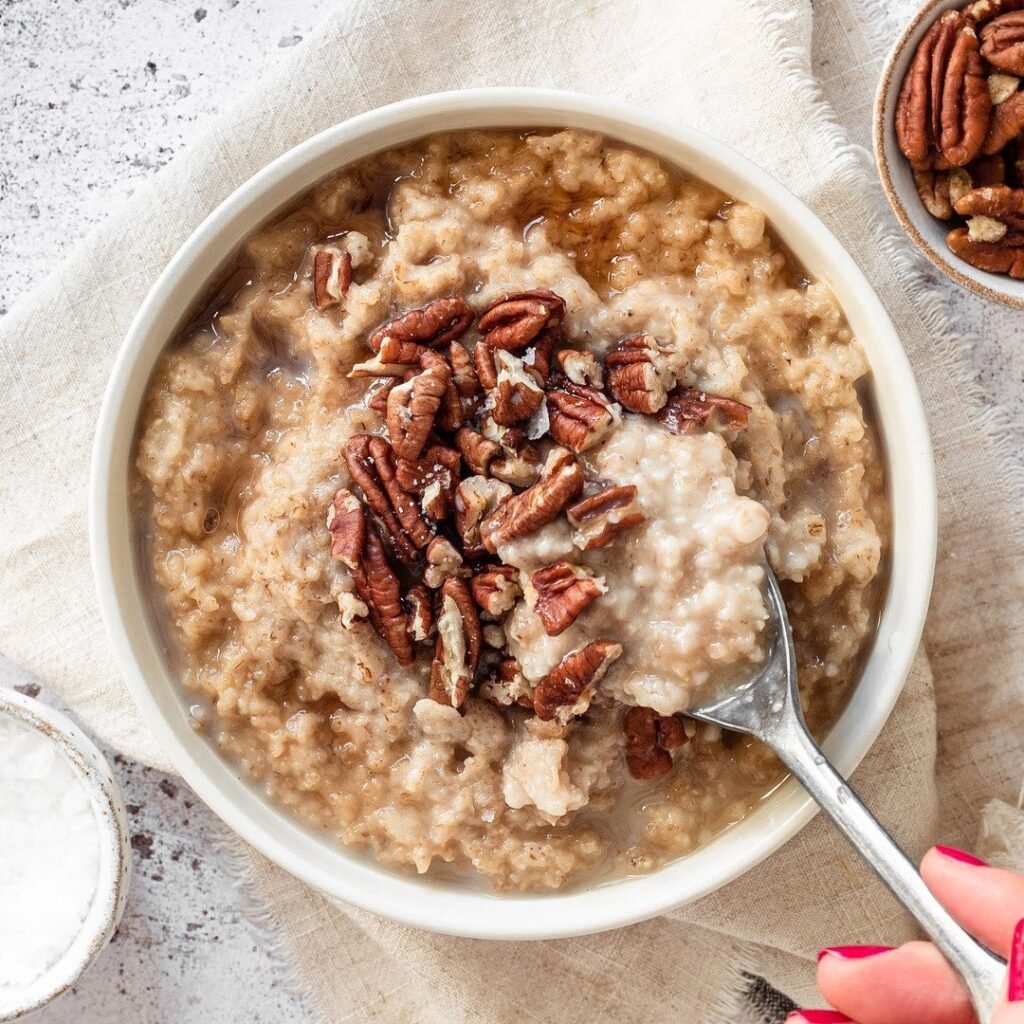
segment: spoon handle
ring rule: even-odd
[[[914,918],[961,976],[968,990],[981,1024],[989,1024],[1005,977],[1006,964],[980,944],[958,924],[930,891],[913,865],[892,838],[827,760],[810,735],[801,715],[793,708],[764,738],[824,811]]]

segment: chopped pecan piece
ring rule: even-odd
[[[950,171],[937,171],[931,168],[919,170],[914,170],[913,174],[915,185],[922,203],[930,214],[940,220],[950,220],[953,214],[950,196]]]
[[[558,329],[564,317],[565,301],[549,290],[533,290],[507,295],[490,305],[480,317],[477,325],[484,338],[486,345],[493,349],[502,349],[514,352],[523,351],[544,329]]]
[[[409,565],[415,560],[416,552],[428,544],[432,536],[418,509],[397,481],[391,449],[383,438],[364,434],[356,434],[346,443],[343,454],[351,475],[363,492],[366,503],[378,517],[384,526],[397,556]]]
[[[430,366],[414,376],[411,380],[393,388],[388,395],[386,410],[386,421],[389,435],[395,454],[399,459],[416,460],[422,452],[433,429],[436,416],[451,382],[451,374],[446,364],[442,361]]]
[[[587,569],[562,560],[535,571],[531,577],[531,583],[536,593],[534,608],[548,636],[556,636],[564,632],[589,605],[600,596],[608,592],[603,578],[595,576]]]
[[[408,630],[408,623],[406,613],[402,605],[400,584],[397,576],[389,563],[378,533],[371,523],[367,525],[362,556],[354,572],[354,581],[357,592],[368,608],[371,622],[378,633],[388,643],[400,665],[407,666],[413,663],[415,656]]]
[[[582,470],[572,453],[563,448],[554,448],[550,454],[542,470],[538,482],[522,492],[506,499],[481,523],[480,534],[483,545],[489,552],[496,553],[499,547],[517,538],[534,532],[555,519],[566,505],[579,495],[583,488],[584,478]]]
[[[432,664],[428,695],[433,700],[457,708],[461,707],[467,697],[478,667],[481,647],[481,627],[477,610],[465,581],[453,576],[444,582],[439,595],[439,611],[436,622],[437,636],[434,659]]]
[[[557,360],[562,371],[569,380],[575,384],[597,388],[603,387],[603,373],[601,365],[593,353],[585,350],[564,349],[557,354]]]
[[[736,427],[746,426],[751,407],[733,399],[713,394],[695,388],[681,387],[672,392],[667,403],[658,415],[658,421],[672,432],[677,433],[684,432],[691,423],[705,427],[713,413],[718,413],[727,424]]]
[[[513,567],[506,564],[482,568],[471,580],[471,590],[475,601],[482,611],[493,618],[497,618],[512,609],[522,593],[518,578],[518,571]]]
[[[472,558],[478,557],[484,551],[481,539],[481,523],[489,516],[513,493],[511,487],[503,482],[486,478],[480,475],[474,475],[463,480],[457,487],[455,499],[455,524],[463,543],[465,553]]]
[[[620,532],[645,522],[646,516],[638,500],[637,488],[632,485],[609,487],[574,503],[566,509],[567,518],[573,529],[573,542],[581,551],[604,547],[610,544]]]
[[[675,386],[675,374],[668,361],[668,353],[649,335],[643,334],[625,340],[605,357],[605,370],[608,387],[616,401],[630,411],[647,414],[656,413],[666,404],[669,391]]]
[[[347,293],[352,279],[352,258],[348,252],[335,246],[323,246],[314,253],[312,280],[314,305],[318,312],[340,303]]]
[[[505,482],[516,488],[526,488],[535,483],[539,478],[541,467],[539,450],[533,444],[523,444],[519,449],[502,455],[492,461],[490,467],[490,473],[494,478]]]
[[[898,145],[915,169],[923,169],[933,166],[943,168],[964,166],[976,157],[981,150],[988,127],[992,103],[980,54],[980,46],[973,22],[958,11],[947,11],[932,26],[922,39],[907,72],[897,103],[895,123]]]
[[[382,415],[386,415],[387,400],[391,390],[398,385],[399,380],[396,376],[387,378],[382,378],[368,390],[365,403],[368,408]],[[407,376],[413,376],[412,371]]]
[[[441,587],[446,579],[456,576],[462,571],[463,563],[463,557],[450,541],[443,537],[435,537],[428,545],[425,552],[426,568],[424,574],[424,581],[431,589],[437,589]]]
[[[652,780],[665,774],[672,769],[673,761],[670,751],[686,742],[687,737],[681,720],[676,716],[661,716],[651,708],[641,707],[631,707],[626,714],[624,721],[624,729],[626,737],[626,757],[627,769],[632,777],[642,780]]]
[[[983,151],[986,155],[992,155],[1000,152],[1013,140],[1019,137],[1024,129],[1024,92],[1017,92],[1002,103],[995,107],[984,142]]]
[[[492,459],[502,451],[500,444],[485,437],[477,431],[467,427],[462,427],[455,433],[455,442],[468,467],[474,474],[487,475]]]
[[[408,620],[408,630],[410,638],[416,643],[424,641],[432,634],[434,627],[434,617],[431,594],[427,587],[422,584],[415,584],[408,592],[406,596],[406,603],[409,609]]]
[[[371,335],[368,342],[373,352],[379,352],[387,339],[391,338],[398,342],[411,342],[421,346],[438,347],[460,338],[468,329],[473,319],[473,312],[463,298],[457,297],[438,298],[423,307],[411,310],[397,318],[384,324]]]
[[[355,623],[366,619],[370,613],[367,604],[353,593],[344,591],[337,595],[337,603],[343,628],[347,630],[352,628]]]
[[[999,72],[988,75],[987,82],[993,105],[997,106],[1011,97],[1019,89],[1021,79],[1014,75]]]
[[[421,506],[429,519],[439,522],[448,517],[454,507],[455,490],[458,485],[461,458],[458,452],[443,445],[436,444],[429,446],[417,460],[399,459],[396,464],[396,477],[402,489],[421,498]]]
[[[348,375],[352,378],[377,378],[381,377],[402,378],[408,376],[411,366],[406,363],[389,363],[384,361],[379,354],[375,354],[373,358],[367,361],[359,363],[353,365]]]
[[[442,430],[453,431],[462,426],[464,419],[462,401],[453,379],[450,365],[444,357],[432,350],[422,350],[419,361],[425,372],[430,371],[445,375],[447,382],[445,390],[442,396],[437,416],[437,424]]]
[[[449,344],[448,359],[451,368],[453,381],[460,397],[466,399],[475,397],[480,391],[480,384],[471,358],[465,347],[459,341],[454,341]]]
[[[992,66],[1016,76],[1024,76],[1024,11],[1015,11],[1001,15],[984,25],[981,30],[981,54]]]
[[[387,336],[383,341],[379,350],[376,355],[376,359],[385,364],[401,364],[411,368],[419,364],[424,353],[428,351],[425,347],[414,342]]]
[[[495,370],[494,385],[490,390],[493,403],[492,416],[499,425],[508,426],[528,420],[539,410],[544,401],[544,392],[537,374],[524,364],[523,360],[507,351],[498,349],[493,354]]]
[[[478,696],[498,706],[505,707],[518,706],[528,708],[533,708],[533,697],[531,689],[522,672],[519,662],[514,658],[507,658],[502,660],[494,674],[481,684]]]
[[[558,666],[539,681],[534,688],[533,699],[535,713],[542,721],[556,720],[564,726],[571,718],[581,716],[587,711],[598,685],[610,666],[622,653],[622,645],[606,640],[597,640],[566,655]]]
[[[548,391],[546,397],[549,419],[549,431],[554,440],[578,453],[588,450],[602,441],[615,425],[616,418],[608,402],[600,392],[592,391],[592,397],[582,393],[591,389],[580,388],[576,393],[557,389]]]
[[[351,570],[356,570],[363,549],[366,531],[365,513],[361,504],[352,492],[345,488],[341,488],[336,493],[328,509],[326,524],[332,538],[331,555],[339,560]]]

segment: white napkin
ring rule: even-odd
[[[1024,483],[1005,449],[1003,412],[984,405],[920,264],[884,209],[869,157],[846,139],[811,72],[811,0],[718,0],[714,2],[559,0],[543,4],[494,0],[360,0],[326,23],[276,79],[266,81],[88,239],[58,272],[0,322],[0,434],[5,444],[0,491],[0,651],[46,679],[107,742],[150,764],[165,764],[118,680],[98,615],[87,558],[85,508],[89,447],[102,388],[124,329],[155,276],[193,227],[242,180],[294,143],[347,116],[408,95],[483,84],[555,86],[614,96],[707,130],[752,157],[804,198],[840,237],[875,284],[908,348],[932,420],[939,471],[942,530],[936,590],[924,648],[889,724],[855,779],[859,789],[912,854],[921,852],[940,823],[944,841],[970,843],[986,800],[1016,801],[1024,720],[1017,673],[1024,656]],[[242,848],[239,867],[256,905],[268,915],[296,966],[295,981],[324,1019],[504,1022],[523,1018],[599,1024],[628,1020],[736,1022],[761,990],[749,975],[762,974],[800,999],[813,998],[808,957],[828,942],[899,941],[911,934],[907,919],[828,827],[818,820],[764,865],[718,893],[665,918],[602,936],[532,944],[491,944],[426,935],[331,903]],[[863,21],[882,16],[875,0],[815,8],[835,46],[833,62],[850,61],[843,87],[869,96],[872,70],[847,51],[840,18],[852,11]]]

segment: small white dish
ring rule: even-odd
[[[0,717],[10,718],[49,737],[77,773],[91,798],[99,835],[99,877],[97,889],[80,932],[56,962],[18,995],[16,1005],[0,1001],[0,1024],[17,1019],[50,1003],[76,983],[94,962],[114,934],[124,910],[129,886],[131,859],[127,818],[119,787],[105,758],[92,741],[62,713],[13,689],[0,688]]]
[[[824,747],[844,774],[854,769],[880,731],[902,688],[922,632],[930,594],[936,545],[937,500],[930,439],[918,391],[901,343],[881,304],[852,258],[816,216],[772,177],[729,148],[702,133],[617,102],[564,92],[502,88],[447,93],[408,100],[364,114],[331,128],[284,154],[240,187],[198,227],[159,278],[134,319],[111,374],[94,443],[90,498],[91,553],[101,607],[126,683],[159,744],[197,794],[235,830],[271,860],[327,894],[407,924],[449,934],[510,940],[551,938],[595,932],[644,920],[714,891],[767,858],[813,817],[816,806],[792,779],[778,787],[749,816],[694,853],[651,873],[544,896],[490,893],[477,888],[397,873],[309,828],[261,794],[192,727],[188,696],[172,671],[144,589],[129,505],[128,481],[138,417],[147,382],[162,351],[242,242],[322,177],[369,154],[443,130],[504,127],[574,127],[598,131],[650,152],[764,211],[776,231],[799,260],[834,290],[874,370],[873,392],[887,459],[893,530],[891,573],[879,627],[859,682]]]
[[[876,95],[874,114],[874,145],[876,162],[882,185],[891,208],[912,242],[933,265],[958,284],[982,296],[1024,310],[1024,281],[975,268],[952,253],[945,241],[950,225],[931,216],[925,208],[917,191],[910,164],[899,149],[895,131],[895,114],[897,102],[907,69],[924,34],[946,10],[963,8],[963,0],[926,0],[896,42],[886,61]]]

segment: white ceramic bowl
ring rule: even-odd
[[[11,1002],[0,998],[0,1023],[15,1020],[46,1005],[70,988],[89,968],[110,940],[122,916],[128,893],[131,860],[127,819],[119,788],[104,757],[88,737],[63,714],[12,689],[0,688],[0,717],[11,718],[50,737],[80,777],[91,797],[100,836],[99,879],[97,890],[80,932],[65,953],[45,972]]]
[[[875,398],[886,447],[894,526],[893,567],[879,630],[861,680],[825,747],[842,772],[852,771],[879,732],[903,684],[922,629],[931,586],[936,536],[936,495],[930,441],[918,392],[903,350],[886,313],[852,259],[817,218],[774,179],[731,150],[699,132],[611,101],[558,92],[496,88],[443,94],[404,101],[335,126],[286,153],[239,188],[191,236],[155,284],[131,326],[113,370],[95,440],[91,487],[91,546],[98,591],[112,642],[129,687],[161,746],[196,792],[232,827],[272,860],[326,893],[408,924],[457,935],[505,939],[546,938],[587,933],[643,920],[715,890],[769,856],[812,817],[815,807],[794,782],[783,784],[746,819],[697,852],[654,873],[549,896],[496,895],[393,872],[307,828],[261,796],[188,724],[186,694],[169,670],[140,585],[127,493],[129,466],[140,403],[155,362],[193,304],[240,243],[319,178],[369,154],[439,130],[507,126],[574,126],[603,132],[647,150],[763,209],[796,257],[833,288],[867,352],[875,374]]]
[[[952,253],[945,241],[950,225],[931,216],[924,207],[915,187],[912,169],[897,145],[894,117],[898,98],[907,69],[924,34],[944,11],[963,6],[963,0],[926,0],[896,42],[886,62],[876,95],[874,115],[874,143],[876,162],[883,188],[892,209],[913,243],[938,269],[962,286],[980,295],[1024,310],[1024,281],[975,268]]]

